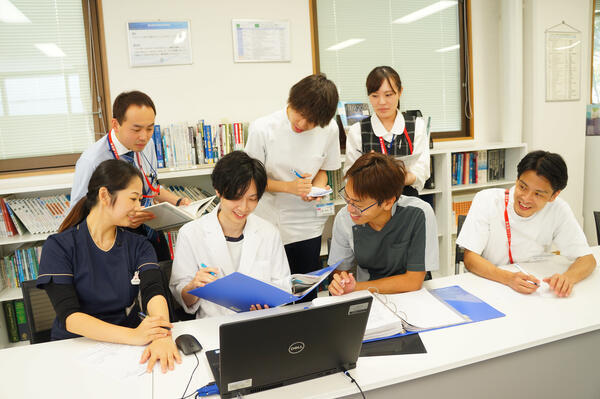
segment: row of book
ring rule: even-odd
[[[204,120],[199,120],[196,124],[180,123],[170,125],[161,129],[160,125],[154,125],[153,139],[159,168],[188,168],[198,165],[215,163],[223,156],[235,150],[243,150],[247,140],[248,124],[240,122],[232,123],[224,123],[216,125],[205,124]]]
[[[493,150],[485,150],[473,152],[451,153],[452,176],[452,185],[477,184],[501,180],[505,179],[505,149],[497,149]]]
[[[7,288],[19,288],[24,281],[37,279],[42,248],[42,246],[37,246],[28,248],[18,249],[11,255],[0,258],[0,290]]]
[[[339,194],[339,190],[343,187],[344,183],[342,168],[334,171],[327,171],[328,184],[332,189],[333,193],[331,195],[332,200],[337,200],[342,198]]]
[[[12,343],[29,340],[29,328],[26,316],[24,303],[22,299],[1,302],[2,305],[6,322],[6,328],[8,337],[8,341]]]
[[[28,231],[33,234],[37,234],[52,233],[56,231],[68,213],[69,209],[69,200],[67,196],[63,194],[54,196],[8,199],[0,198],[0,237],[7,237],[24,234]]]

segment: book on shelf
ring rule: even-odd
[[[41,256],[42,246],[36,246],[34,247],[16,249],[13,254],[0,258],[0,273],[1,277],[0,281],[2,285],[1,289],[8,288],[20,288],[22,281],[37,279],[39,268],[39,261]]]
[[[496,149],[494,150],[485,150],[469,152],[452,153],[451,157],[452,169],[452,186],[460,185],[478,184],[502,180],[505,178],[505,149]]]
[[[23,234],[27,231],[32,234],[37,234],[52,233],[56,232],[68,213],[69,209],[69,198],[64,194],[51,196],[23,198],[6,198],[0,201],[0,208],[5,209],[12,226],[14,227],[13,233],[19,234]],[[4,223],[6,229],[6,220]]]
[[[192,202],[190,205],[178,207],[168,202],[164,202],[144,208],[144,210],[154,214],[155,218],[145,222],[146,225],[156,230],[163,230],[184,224],[188,222],[196,219],[203,215],[216,197],[212,196],[198,201]]]
[[[13,301],[3,301],[2,303],[6,325],[8,340],[9,342],[14,343],[19,342],[19,335],[17,322],[14,305],[13,306]]]
[[[435,175],[434,164],[434,160],[433,156],[430,156],[430,177],[425,181],[424,186],[425,189],[435,189]]]
[[[204,164],[213,164],[224,155],[236,150],[243,150],[247,139],[247,132],[248,124],[243,122],[223,123],[213,125],[207,124],[202,119],[194,123],[173,123],[163,127],[156,125],[153,137],[159,168],[173,168],[182,169]]]
[[[458,215],[467,215],[469,211],[474,195],[465,194],[467,195],[453,196],[452,198],[453,202],[452,205],[452,209],[455,229],[458,224]]]
[[[29,335],[30,333],[26,315],[25,307],[23,299],[15,299],[13,303],[15,310],[15,314],[17,325],[18,336],[20,341],[25,341],[29,340]]]

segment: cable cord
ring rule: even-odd
[[[343,369],[343,373],[348,377],[350,378],[351,382],[352,383],[356,384],[361,394],[363,399],[366,399],[365,395],[361,388],[357,382],[350,374],[348,370]]]
[[[196,353],[194,353],[195,356],[197,361],[196,365],[193,370],[191,374],[185,389],[182,395],[181,394],[181,399],[186,399],[196,394],[198,393],[195,391],[189,395],[188,396],[184,396],[187,391],[191,382],[193,376],[195,372],[199,365],[199,359]]]

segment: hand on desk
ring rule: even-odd
[[[251,311],[266,309],[267,309],[270,307],[266,304],[261,307],[261,305],[259,304],[254,304],[256,305],[251,305],[250,310]]]
[[[155,218],[154,214],[148,211],[136,211],[129,214],[129,225],[128,227],[135,229],[139,227],[139,226],[147,221],[151,220]]]
[[[174,362],[181,363],[181,357],[171,335],[163,338],[156,339],[146,347],[139,362],[142,364],[148,361],[147,372],[151,372],[157,360],[161,361],[160,362],[162,373],[166,373],[167,370],[174,370]]]
[[[333,278],[328,287],[329,292],[333,295],[337,296],[353,292],[356,286],[356,281],[352,273],[347,273],[345,270],[340,273],[334,273]]]
[[[145,345],[155,340],[166,337],[171,336],[171,330],[162,327],[174,328],[173,326],[169,321],[157,316],[147,316],[136,328],[131,330],[132,331],[131,338],[129,343],[133,345]]]
[[[556,273],[550,277],[544,278],[543,281],[547,283],[550,289],[559,297],[568,297],[571,293],[575,282],[567,276],[563,274]]]
[[[507,285],[517,292],[525,294],[530,294],[534,292],[539,288],[540,280],[535,277],[535,276],[521,272],[514,272],[508,281]]]

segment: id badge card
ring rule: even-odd
[[[334,206],[334,202],[329,202],[327,203],[319,203],[315,205],[316,215],[317,216],[330,216],[335,214]]]

